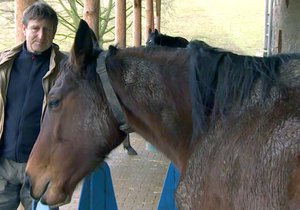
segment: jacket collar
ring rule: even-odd
[[[11,60],[12,59],[17,56],[17,54],[22,50],[23,44],[25,47],[25,42],[22,43],[14,47],[9,50],[3,51],[5,52],[0,53],[0,65],[1,65],[6,62]],[[52,51],[51,49],[50,52],[57,51],[59,50],[58,44],[57,46],[54,42],[51,47]],[[47,49],[45,52],[48,51]]]
[[[9,50],[2,52],[0,56],[0,65],[1,65],[6,62],[10,60],[16,56],[21,50],[22,49],[23,43],[22,43],[18,45]]]

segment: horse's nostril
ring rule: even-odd
[[[24,185],[26,189],[31,189],[31,183],[30,178],[26,175],[25,174],[24,181]]]

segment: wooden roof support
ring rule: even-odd
[[[100,4],[100,0],[94,0],[92,1],[88,0],[84,0],[84,4],[83,19],[87,22],[89,26],[94,32],[97,38],[98,40],[99,38],[99,22]]]
[[[133,46],[136,47],[140,46],[141,44],[141,0],[133,0]]]
[[[38,0],[15,0],[15,43],[18,44],[24,41],[25,39],[23,32],[22,25],[22,18],[24,10],[29,6],[37,1]]]
[[[115,5],[115,44],[117,44],[117,46],[121,48],[125,48],[126,46],[126,1],[124,0],[116,0]]]
[[[146,12],[146,17],[145,32],[146,41],[148,38],[148,32],[150,28],[152,32],[154,29],[154,25],[153,4],[153,0],[146,0],[146,4],[145,8]]]
[[[161,0],[156,0],[156,4],[155,19],[154,17],[155,21],[155,28],[159,31],[160,31],[161,23]]]

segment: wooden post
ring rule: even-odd
[[[161,23],[161,0],[156,0],[156,4],[155,19],[154,17],[155,21],[155,28],[159,31],[160,31]]]
[[[141,0],[133,0],[133,19],[133,46],[136,47],[140,46],[141,44]]]
[[[115,5],[115,44],[117,44],[117,46],[121,48],[125,48],[126,46],[126,1],[124,0],[116,0]]]
[[[148,38],[148,32],[150,28],[152,32],[154,29],[153,11],[153,0],[146,0],[146,8],[145,6],[146,14],[146,18],[145,31],[145,35],[147,41]]]
[[[94,32],[97,38],[98,40],[99,38],[99,18],[100,4],[100,0],[94,0],[92,1],[88,0],[84,0],[84,6],[83,15],[83,19],[87,22],[89,26]]]
[[[22,28],[22,19],[24,10],[29,6],[36,2],[38,0],[15,0],[15,43],[18,44],[24,41],[25,39]]]

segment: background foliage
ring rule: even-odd
[[[162,0],[162,13],[161,32],[174,36],[182,36],[189,40],[196,39],[201,39],[211,45],[231,50],[236,52],[254,55],[261,55],[263,50],[264,12],[264,2],[260,0],[225,0],[212,0],[208,1],[194,0],[185,1],[179,0]],[[55,42],[60,45],[63,50],[69,50],[72,44],[74,33],[79,20],[82,16],[82,0],[45,0],[57,10],[61,20],[58,28],[58,32],[55,38]],[[0,0],[0,23],[2,29],[0,35],[0,50],[10,47],[14,45],[14,26],[13,1]],[[101,21],[99,28],[101,36],[99,41],[105,50],[109,44],[114,44],[114,0],[101,0]],[[127,0],[127,13],[128,17],[127,22],[127,46],[132,46],[132,31],[131,27],[132,17],[132,4],[133,0]],[[142,32],[143,37],[142,44],[145,44],[145,32]],[[145,11],[142,10],[143,17]],[[144,24],[144,18],[141,23]],[[142,0],[143,4],[146,1]]]

